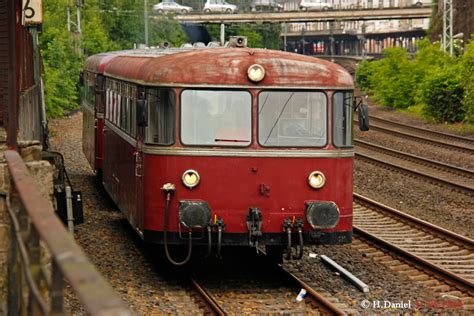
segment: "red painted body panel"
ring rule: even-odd
[[[341,67],[333,63],[312,57],[291,53],[258,49],[236,48],[216,48],[190,51],[156,57],[152,55],[146,56],[119,54],[107,63],[105,67],[105,74],[115,77],[148,85],[158,85],[162,84],[173,85],[185,84],[194,85],[264,86],[283,87],[337,87],[341,89],[353,89],[353,81],[348,72]],[[247,74],[248,68],[254,64],[259,64],[264,67],[266,74],[263,80],[256,84],[249,81]]]
[[[262,232],[282,233],[284,219],[294,217],[304,219],[306,232],[312,228],[305,222],[304,203],[311,200],[326,201],[333,201],[338,205],[342,219],[333,231],[352,231],[352,158],[284,158],[214,157],[163,156],[145,155],[145,229],[162,231],[163,225],[163,211],[166,199],[160,189],[164,183],[170,182],[176,184],[177,188],[172,201],[169,226],[172,233],[178,231],[178,200],[194,199],[207,201],[211,207],[213,216],[222,217],[226,225],[226,233],[248,233],[245,219],[250,207],[260,207],[263,217]],[[196,170],[201,176],[201,184],[190,190],[181,183],[181,175],[188,169]],[[326,176],[326,185],[318,190],[311,189],[307,182],[308,175],[315,170],[321,170]],[[268,196],[260,194],[260,184],[264,184],[270,188]]]
[[[124,213],[134,227],[137,223],[136,218],[132,216],[137,204],[138,199],[142,200],[141,197],[136,197],[135,155],[134,157],[135,148],[127,142],[112,130],[105,127],[104,142],[104,154],[103,183],[111,197]]]

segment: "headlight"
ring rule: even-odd
[[[317,189],[318,189],[324,186],[325,182],[325,177],[323,173],[319,171],[314,171],[309,175],[308,179],[308,183],[312,188]]]
[[[252,64],[248,69],[248,73],[247,71],[248,77],[249,79],[254,82],[259,82],[264,79],[265,74],[265,70],[262,65],[256,64]]]
[[[182,181],[185,186],[189,188],[192,188],[198,185],[200,181],[200,177],[197,171],[190,169],[184,172],[182,176]]]

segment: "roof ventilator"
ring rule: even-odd
[[[165,49],[167,48],[171,48],[171,46],[170,42],[166,41],[163,42],[162,41],[159,45],[159,48]]]
[[[229,40],[228,47],[232,47],[243,48],[247,47],[247,37],[245,36],[231,36]]]

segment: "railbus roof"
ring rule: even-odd
[[[103,54],[97,55],[98,62],[104,64],[104,73],[108,76],[149,86],[196,86],[203,87],[216,86],[234,88],[245,87],[307,89],[353,89],[354,85],[351,75],[342,67],[333,63],[313,57],[292,53],[264,49],[232,48],[175,49],[146,50],[139,50],[107,53],[105,57],[98,57]],[[249,80],[247,74],[249,67],[254,64],[260,64],[265,70],[265,76],[262,81],[255,83]],[[90,57],[87,64],[94,65],[94,57]]]

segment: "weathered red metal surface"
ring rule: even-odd
[[[103,73],[105,65],[111,60],[119,54],[119,52],[111,52],[109,53],[104,53],[91,56],[87,59],[84,65],[84,69],[91,72],[98,73]]]
[[[132,225],[136,225],[137,215],[132,214],[136,211],[138,203],[143,200],[143,197],[137,195],[137,181],[141,181],[141,178],[135,175],[135,147],[130,144],[109,128],[105,127],[104,142],[103,177],[104,186],[115,202],[132,223]]]
[[[162,84],[171,85],[191,85],[270,86],[283,88],[288,87],[336,87],[340,89],[353,89],[353,81],[349,73],[340,66],[317,58],[291,53],[270,50],[242,48],[214,48],[212,49],[200,49],[161,56],[145,55],[141,56],[128,53],[119,54],[105,64],[105,74],[126,80],[133,81],[146,85],[158,85]],[[248,68],[254,64],[259,64],[264,67],[266,74],[263,80],[256,84],[251,82],[247,75]]]
[[[248,233],[245,219],[250,207],[260,207],[263,217],[262,233],[282,233],[283,222],[285,218],[300,218],[304,220],[306,232],[311,229],[305,218],[304,207],[305,201],[333,201],[338,205],[341,215],[339,223],[335,228],[327,231],[352,231],[352,176],[353,158],[272,158],[222,157],[161,156],[148,155],[145,158],[145,229],[162,231],[163,227],[163,211],[165,204],[165,197],[160,188],[166,183],[170,182],[176,184],[177,189],[173,197],[170,213],[170,231],[178,231],[178,217],[177,212],[179,200],[186,199],[200,199],[208,202],[213,214],[223,218],[226,224],[226,233]],[[188,169],[196,170],[202,179],[198,186],[190,190],[182,184],[181,175]],[[326,176],[326,185],[318,190],[311,189],[307,182],[309,174],[315,170],[322,171]],[[269,187],[268,195],[259,193],[261,183]]]
[[[105,138],[105,155],[103,180],[108,192],[133,224],[142,229],[157,231],[163,231],[163,212],[165,204],[165,196],[160,189],[163,184],[170,182],[178,185],[170,210],[170,232],[178,232],[178,217],[177,212],[179,200],[186,199],[206,200],[212,208],[213,214],[223,218],[226,224],[226,233],[249,233],[245,221],[249,207],[259,207],[262,211],[264,222],[262,231],[268,233],[282,233],[282,226],[285,218],[301,218],[305,223],[305,232],[311,229],[306,222],[304,210],[304,203],[311,200],[326,201],[334,201],[338,206],[341,213],[339,224],[328,232],[346,232],[352,230],[352,177],[353,157],[337,158],[220,157],[200,156],[173,156],[145,155],[144,160],[143,178],[138,176],[138,181],[144,181],[144,196],[136,196],[135,155],[135,148],[112,130],[108,129]],[[190,190],[183,185],[181,179],[182,173],[190,168],[198,171],[201,177],[201,182],[197,187]],[[322,189],[316,190],[310,188],[307,182],[308,175],[315,170],[322,171],[326,176],[326,184]],[[136,214],[135,209],[138,202],[145,202],[144,214]],[[267,195],[260,192],[261,183],[271,188]],[[139,225],[139,218],[144,215],[144,226]]]
[[[21,202],[40,237],[46,245],[53,259],[58,265],[61,271],[84,306],[87,313],[93,315],[132,315],[121,299],[111,288],[84,254],[55,214],[50,203],[41,195],[36,182],[31,176],[21,158],[17,152],[9,150],[5,152],[5,156],[13,183],[19,195]]]

